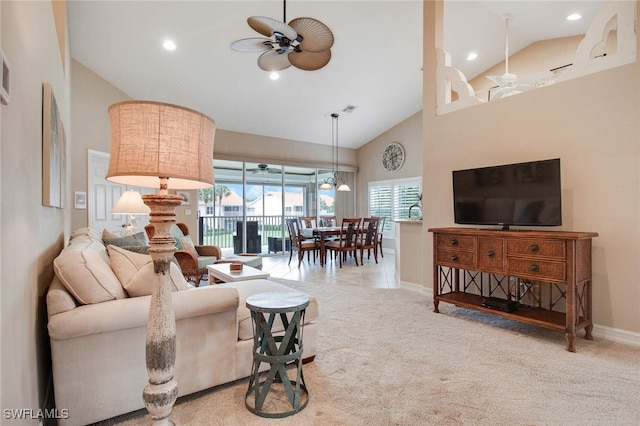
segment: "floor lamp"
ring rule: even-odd
[[[195,189],[211,187],[214,181],[213,170],[213,150],[215,127],[214,121],[201,113],[183,107],[151,101],[125,101],[109,106],[111,128],[111,150],[107,180],[118,183],[144,187],[159,188],[159,193],[141,196],[150,210],[150,222],[155,228],[155,235],[150,239],[149,252],[153,260],[157,278],[153,284],[147,328],[146,345],[146,363],[149,381],[143,392],[144,403],[155,425],[173,425],[169,418],[178,393],[177,383],[173,377],[176,354],[176,326],[170,284],[169,267],[175,251],[175,242],[170,233],[170,228],[175,222],[175,207],[181,204],[183,196],[168,194],[168,189]]]

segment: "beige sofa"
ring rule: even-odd
[[[47,293],[48,325],[51,347],[56,409],[68,409],[68,418],[59,420],[59,425],[84,425],[143,408],[142,391],[148,381],[145,363],[145,336],[150,297],[151,288],[149,283],[153,277],[153,268],[148,255],[133,253],[113,246],[105,247],[98,232],[85,228],[74,233],[69,244],[54,261],[55,276]],[[253,336],[250,314],[244,300],[251,294],[292,289],[269,280],[255,280],[195,288],[188,285],[175,265],[172,265],[173,301],[176,319],[177,348],[175,375],[181,396],[246,377],[251,373]],[[303,340],[305,360],[312,360],[317,350],[317,326],[318,308],[316,298],[312,297],[305,318]],[[238,400],[238,409],[243,409],[244,401]]]

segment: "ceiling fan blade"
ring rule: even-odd
[[[307,71],[312,71],[317,70],[325,66],[331,59],[331,50],[327,50],[317,53],[304,51],[298,52],[294,51],[290,53],[288,60],[293,66],[299,69]]]
[[[315,53],[322,52],[331,48],[334,42],[334,37],[330,29],[323,23],[315,19],[306,17],[293,19],[289,24],[295,31],[303,37],[303,39],[299,46],[301,50]]]
[[[501,86],[510,86],[516,83],[517,81],[517,77],[515,74],[505,73],[505,74],[498,76],[495,75],[485,76],[489,79],[493,81],[497,84]]]
[[[274,48],[270,44],[265,44],[265,42],[270,43],[272,39],[262,38],[248,38],[235,41],[231,44],[231,49],[241,52],[268,52]]]
[[[270,37],[276,32],[283,34],[286,37],[291,40],[295,40],[297,37],[297,33],[293,28],[285,23],[268,17],[258,16],[248,17],[247,21],[250,27],[259,33],[265,36]]]
[[[258,57],[258,65],[262,70],[267,71],[279,71],[283,70],[287,68],[291,65],[288,54],[278,54],[276,50],[273,50],[262,54]]]

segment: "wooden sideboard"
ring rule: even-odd
[[[439,312],[439,303],[444,302],[558,330],[565,330],[568,350],[575,353],[575,338],[577,330],[585,329],[585,339],[592,340],[592,299],[591,254],[592,238],[597,237],[598,233],[584,232],[511,230],[490,230],[452,227],[428,229],[433,233],[433,285],[434,311]],[[491,307],[491,302],[504,302],[504,310]],[[511,306],[507,310],[507,301]]]

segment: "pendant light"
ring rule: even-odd
[[[331,114],[332,120],[332,176],[326,179],[318,188],[322,190],[329,190],[333,187],[337,187],[337,191],[342,192],[347,192],[352,191],[348,185],[342,178],[338,176],[339,154],[338,129],[338,122],[339,114],[334,113]]]

